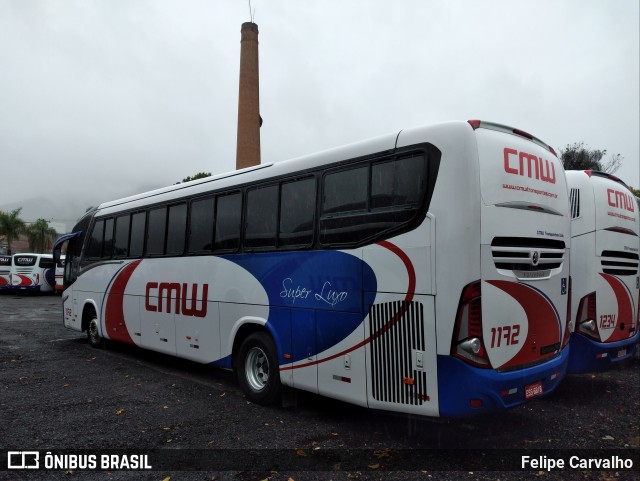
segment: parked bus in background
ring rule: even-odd
[[[55,266],[55,293],[59,294],[64,290],[63,281],[64,264],[66,256],[62,253],[56,261]]]
[[[63,297],[64,325],[87,333],[90,344],[99,345],[106,338],[234,370],[249,401],[265,404],[277,401],[283,385],[378,409],[434,416],[460,416],[501,410],[552,391],[566,372],[568,333],[569,226],[567,189],[563,170],[552,148],[526,132],[493,123],[473,121],[447,123],[405,131],[286,162],[273,163],[178,185],[103,204],[85,215],[70,234],[58,239],[53,255],[68,241]]]
[[[608,369],[633,357],[640,334],[638,329],[640,280],[638,271],[640,246],[638,205],[633,195],[622,181],[611,175],[594,171],[566,171],[570,191],[572,239],[571,257],[572,281],[572,327],[569,372],[574,373],[590,372]]]
[[[0,290],[4,290],[8,289],[11,284],[11,274],[12,256],[8,255],[0,255]]]
[[[55,265],[53,261],[53,256],[48,254],[22,253],[13,255],[13,264],[11,270],[11,289],[14,290],[41,292],[44,293],[53,291],[55,283]]]

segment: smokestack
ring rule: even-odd
[[[238,116],[237,147],[236,168],[239,169],[260,164],[260,127],[262,122],[259,109],[259,79],[258,56],[258,25],[252,22],[244,22],[241,29],[241,45]]]

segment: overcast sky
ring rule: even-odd
[[[631,186],[640,186],[639,0],[351,0],[252,0],[259,32],[262,162],[278,161],[415,126],[450,120],[482,119],[510,125],[528,131],[559,150],[576,141],[625,157],[618,175]],[[250,19],[247,0],[0,0],[0,164],[3,173],[0,188],[0,210],[24,205],[24,220],[40,217],[68,223],[68,230],[89,205],[171,184],[202,170],[217,173],[235,169],[238,84],[241,24]]]

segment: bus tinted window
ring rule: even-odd
[[[166,254],[182,254],[184,251],[186,232],[187,210],[187,203],[181,203],[181,204],[170,206],[169,211],[167,237]]]
[[[131,231],[129,255],[132,257],[138,257],[142,256],[144,247],[144,238],[145,228],[146,212],[133,213],[131,220]]]
[[[149,224],[147,232],[147,254],[152,255],[159,255],[164,254],[165,237],[166,229],[166,206],[149,210]]]
[[[332,172],[324,177],[324,196],[322,217],[320,223],[320,240],[322,244],[337,244],[342,245],[355,244],[382,235],[387,235],[393,230],[405,226],[414,218],[426,189],[426,178],[424,156],[414,156],[401,159],[380,161],[372,164],[369,179],[368,166]]]
[[[368,165],[336,172],[326,175],[324,181],[324,189],[323,214],[329,214],[361,210],[367,209],[367,177]]]
[[[124,257],[128,256],[128,248],[130,224],[130,215],[124,215],[116,217],[115,245],[114,243],[114,256],[119,257]]]
[[[240,237],[241,208],[242,200],[240,192],[232,194],[217,197],[216,202],[215,243],[213,248],[218,251],[222,250],[229,251],[235,250],[239,247]]]
[[[272,185],[270,186],[249,190],[247,194],[246,228],[245,237],[245,244],[247,248],[275,247],[276,243],[277,214],[278,208],[278,185]]]
[[[280,223],[279,232],[279,246],[303,246],[310,245],[313,241],[313,230],[316,201],[316,185],[315,178],[308,178],[302,180],[283,183],[281,189]]]
[[[104,227],[104,220],[99,220],[95,222],[92,230],[89,245],[86,254],[86,258],[96,258],[101,257],[103,245]]]
[[[415,156],[392,161],[379,162],[372,165],[371,180],[371,198],[370,205],[371,209],[408,205],[415,205],[419,203],[424,192],[425,178],[425,167],[424,158],[420,156]]]
[[[190,230],[188,251],[192,253],[201,252],[207,252],[212,250],[213,246],[214,218],[214,197],[193,201],[191,205],[190,216]]]
[[[109,218],[105,220],[105,225],[104,240],[102,252],[100,256],[104,258],[111,258],[113,249],[113,240],[114,220],[113,218]]]
[[[38,263],[39,267],[47,269],[50,268],[55,268],[55,264],[52,257],[41,257]]]
[[[371,176],[371,208],[382,208],[392,206],[394,201],[395,162],[388,161],[373,164]]]
[[[13,263],[17,267],[27,267],[36,266],[37,256],[27,255],[15,255]]]
[[[397,160],[396,165],[395,198],[394,205],[415,205],[419,204],[424,194],[426,183],[426,169],[424,157],[420,156],[415,156]]]

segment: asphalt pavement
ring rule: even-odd
[[[288,480],[449,479],[639,479],[638,462],[640,454],[640,363],[637,356],[626,368],[600,374],[567,377],[553,394],[500,414],[459,420],[424,418],[378,412],[301,392],[290,395],[286,406],[264,407],[247,402],[232,373],[132,347],[109,343],[99,350],[90,347],[84,334],[64,329],[59,296],[0,294],[0,471],[0,480],[42,479],[133,480]],[[617,466],[611,469],[551,468],[549,459],[602,458],[604,454],[635,461],[634,469]],[[48,461],[54,470],[7,469],[9,452],[38,452],[41,468]],[[527,454],[542,464],[520,471],[513,461]],[[146,461],[153,469],[121,470]],[[102,456],[114,456],[113,464],[101,469]],[[27,453],[25,466],[35,460]]]

